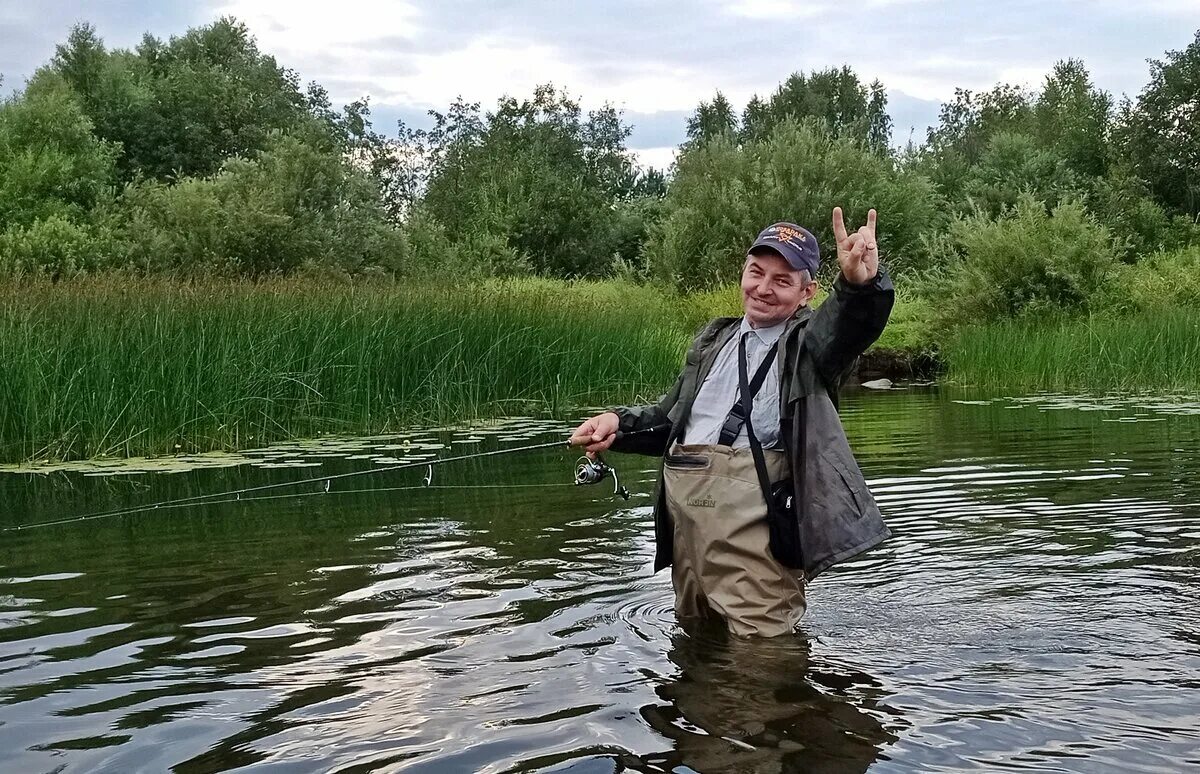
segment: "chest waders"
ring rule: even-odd
[[[791,633],[806,610],[803,575],[778,563],[770,551],[766,503],[751,448],[734,448],[726,443],[690,445],[673,443],[664,460],[664,486],[666,503],[674,524],[672,580],[675,592],[675,611],[680,622],[719,615],[734,635],[769,637]],[[745,337],[739,343],[740,399],[727,417],[720,440],[732,444],[744,421],[748,435],[752,434],[751,403],[774,360],[775,347],[770,350],[750,385],[745,384]],[[775,450],[762,450],[763,460],[771,482],[785,479],[789,473],[785,453]]]

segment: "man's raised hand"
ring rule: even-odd
[[[878,271],[879,259],[876,237],[876,223],[877,215],[874,209],[869,210],[866,224],[848,235],[840,206],[833,209],[833,228],[836,240],[837,256],[841,271],[847,281],[856,284],[864,284],[874,279]]]

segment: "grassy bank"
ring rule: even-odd
[[[1124,316],[1093,316],[1082,319],[1047,322],[1025,321],[989,324],[964,328],[940,347],[947,370],[946,378],[957,383],[1008,389],[1125,390],[1200,390],[1200,308],[1168,308]]]
[[[242,448],[294,436],[383,431],[410,423],[493,416],[642,399],[673,379],[690,332],[678,323],[677,301],[652,289],[623,283],[504,282],[459,287],[337,286],[298,281],[261,284],[214,282],[187,285],[111,278],[63,284],[6,284],[0,293],[0,459],[65,458]]]
[[[543,412],[578,412],[580,407],[651,400],[673,380],[690,335],[711,316],[740,312],[736,287],[688,296],[624,282],[501,281],[455,285],[333,284],[304,279],[261,283],[214,281],[187,284],[111,277],[65,283],[0,283],[0,461],[173,453],[253,447],[292,437],[383,432],[410,425]],[[952,382],[1005,389],[1200,389],[1200,310],[1171,308],[1076,320],[1008,322],[964,328],[936,347]],[[933,350],[928,302],[902,293],[873,360],[901,370],[913,353]]]

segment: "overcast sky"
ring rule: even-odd
[[[887,86],[897,145],[913,135],[918,141],[956,87],[982,89],[1001,81],[1037,86],[1057,59],[1083,58],[1098,85],[1119,96],[1138,94],[1148,78],[1146,60],[1188,46],[1200,24],[1200,0],[866,0],[839,4],[830,0],[607,0],[581,3],[562,0],[346,0],[318,3],[301,0],[131,0],[124,2],[0,1],[0,67],[5,91],[20,87],[36,67],[48,61],[75,21],[91,21],[110,48],[134,46],[146,30],[163,38],[229,14],[247,23],[264,49],[305,79],[322,82],[338,105],[369,94],[378,128],[391,130],[397,117],[422,126],[427,108],[444,108],[457,94],[490,107],[500,95],[528,96],[536,83],[554,82],[593,107],[606,101],[622,109],[634,132],[629,143],[644,161],[663,167],[683,137],[686,117],[696,104],[721,89],[739,109],[752,94],[768,95],[789,73],[849,64],[865,82],[877,78]]]

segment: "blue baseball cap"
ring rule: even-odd
[[[760,233],[748,251],[748,255],[760,248],[769,248],[783,257],[795,271],[807,270],[812,278],[816,276],[820,260],[819,249],[816,238],[810,231],[793,223],[781,222],[769,226]]]

